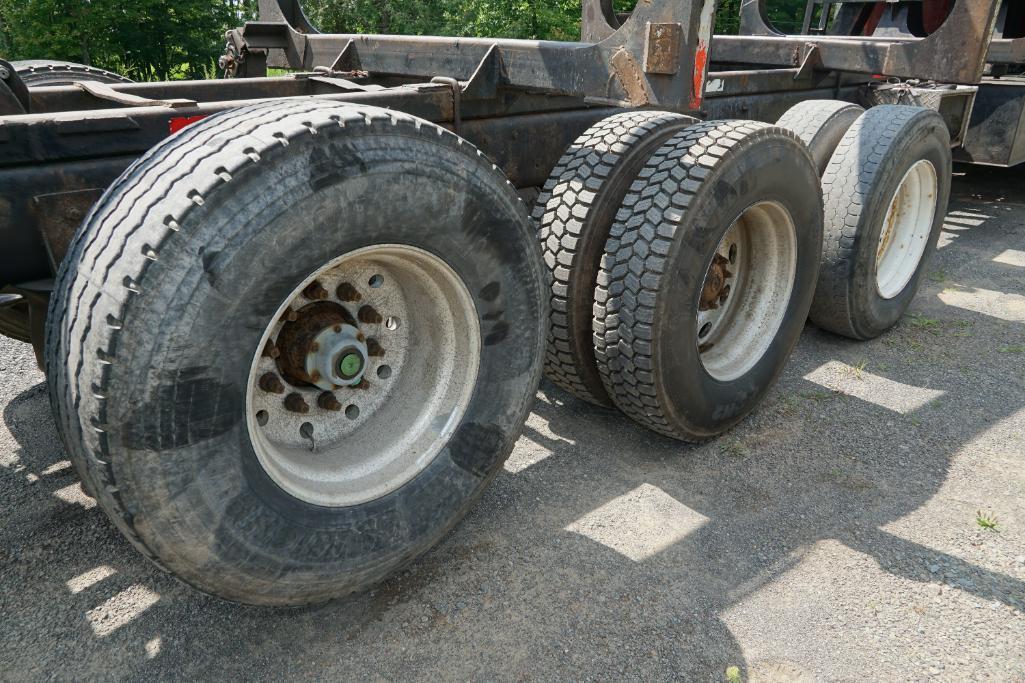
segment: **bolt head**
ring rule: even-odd
[[[338,362],[338,371],[340,376],[345,379],[349,379],[354,377],[362,370],[364,362],[360,354],[353,351],[351,351],[342,355]]]

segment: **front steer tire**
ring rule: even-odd
[[[46,355],[51,403],[67,451],[99,504],[141,553],[194,587],[229,600],[260,605],[293,605],[320,602],[368,587],[427,550],[461,519],[501,467],[519,433],[539,382],[546,316],[542,264],[527,211],[503,175],[470,144],[426,121],[377,108],[308,100],[261,103],[215,115],[160,143],[116,180],[86,219],[61,267],[50,306]],[[463,282],[480,335],[476,380],[459,420],[435,427],[445,444],[411,480],[370,501],[338,506],[312,504],[282,488],[257,457],[248,416],[251,369],[260,358],[264,331],[276,323],[279,307],[315,268],[335,258],[379,245],[431,256]],[[402,425],[390,425],[380,433],[401,432]],[[412,325],[415,309],[402,323]]]

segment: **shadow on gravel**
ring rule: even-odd
[[[0,537],[1,658],[7,671],[34,677],[201,677],[475,678],[675,678],[720,680],[727,665],[752,670],[722,615],[794,567],[820,542],[837,542],[874,560],[883,570],[917,583],[939,582],[1025,613],[1025,583],[909,541],[884,529],[937,495],[960,448],[1025,406],[1022,380],[1008,381],[996,347],[1025,337],[1025,325],[945,303],[942,294],[953,285],[996,292],[1022,277],[991,260],[1008,244],[987,231],[985,218],[939,251],[934,268],[949,275],[926,282],[909,317],[879,340],[861,345],[808,328],[782,380],[759,411],[730,435],[692,448],[653,435],[612,412],[584,405],[545,383],[510,466],[463,525],[415,566],[366,594],[307,610],[275,611],[238,607],[198,594],[160,573],[135,553],[77,487],[55,435],[42,385],[24,391],[4,408],[4,421],[18,443],[21,469],[0,469],[0,484],[8,494]],[[894,407],[871,392],[857,398],[863,358],[872,376],[940,398]],[[851,368],[850,391],[835,391],[816,377],[829,362]]]

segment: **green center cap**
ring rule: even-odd
[[[357,375],[362,368],[363,364],[362,358],[358,353],[350,352],[341,357],[338,364],[338,368],[341,376],[348,379]]]

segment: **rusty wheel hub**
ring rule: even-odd
[[[315,272],[282,304],[268,328],[252,367],[247,403],[249,431],[258,459],[270,477],[290,494],[313,504],[329,506],[360,504],[393,490],[417,474],[443,446],[469,400],[476,378],[481,345],[477,311],[460,278],[439,257],[403,244],[366,247],[335,260]]]
[[[775,335],[789,304],[796,265],[796,231],[789,213],[778,203],[767,201],[755,204],[745,210],[723,235],[710,261],[699,297],[696,324],[698,352],[705,370],[713,377],[722,381],[734,379],[748,371],[764,354]]]

